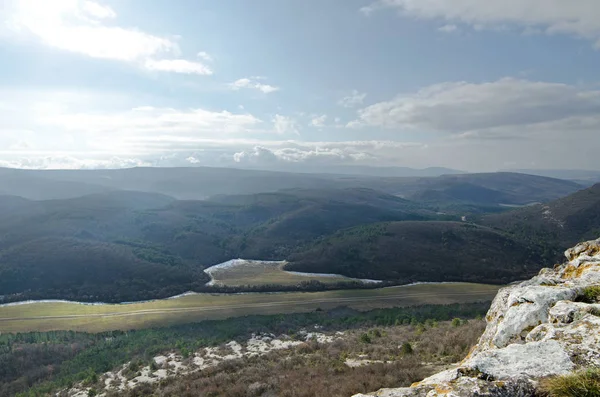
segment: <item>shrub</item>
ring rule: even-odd
[[[404,342],[401,347],[401,351],[403,355],[410,355],[414,353],[412,346],[409,342]]]
[[[382,337],[382,332],[378,329],[374,329],[369,332],[372,336],[377,337],[377,338]]]
[[[359,340],[363,343],[371,344],[370,343],[372,342],[371,338],[368,333],[363,333],[362,335],[361,333]]]
[[[156,362],[155,363],[154,359],[151,359],[149,367],[150,367],[151,372],[156,372],[154,371],[158,370],[158,366]]]
[[[462,320],[459,318],[454,318],[451,323],[453,327],[458,327],[462,325]]]
[[[600,301],[600,285],[595,285],[597,286],[591,286],[586,288],[582,291],[582,295],[580,296],[580,300],[587,303],[594,303]]]
[[[541,381],[540,389],[550,397],[600,397],[600,369],[597,368],[562,376],[550,378],[542,382]]]

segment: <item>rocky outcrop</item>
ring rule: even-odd
[[[565,252],[568,262],[553,269],[544,269],[531,280],[502,289],[494,300],[486,318],[488,325],[478,343],[469,355],[455,368],[435,375],[408,388],[384,389],[368,395],[386,397],[484,397],[533,397],[538,379],[549,376],[565,374],[579,369],[600,366],[600,304],[582,299],[589,287],[600,286],[600,239],[581,244]]]

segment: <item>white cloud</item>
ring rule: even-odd
[[[459,29],[457,25],[452,24],[449,24],[442,26],[439,28],[438,27],[438,31],[445,33],[454,33],[458,31],[459,31]]]
[[[276,133],[281,134],[294,134],[299,135],[299,131],[298,126],[296,120],[290,117],[277,114],[272,119],[274,129]]]
[[[495,29],[510,24],[523,28],[539,28],[550,34],[568,34],[593,40],[597,46],[600,45],[600,3],[596,0],[513,0],[493,1],[471,0],[429,0],[425,1],[403,0],[381,0],[361,9],[362,13],[369,14],[381,8],[397,8],[403,15],[427,19],[437,19],[468,24],[477,30],[486,29]]]
[[[373,141],[308,142],[296,141],[274,141],[238,138],[229,139],[219,138],[194,138],[182,136],[147,136],[140,135],[130,138],[129,142],[137,148],[150,146],[153,150],[122,152],[117,154],[113,151],[35,151],[23,149],[18,151],[0,151],[0,167],[39,169],[65,169],[124,168],[138,166],[224,166],[255,167],[276,170],[304,170],[321,171],[330,165],[356,164],[371,165],[397,158],[402,154],[421,150],[422,145],[409,143]]]
[[[23,32],[29,32],[49,46],[97,58],[104,58],[130,62],[159,54],[177,51],[177,44],[170,39],[156,36],[131,28],[125,28],[109,25],[104,25],[102,20],[108,18],[115,18],[116,14],[111,8],[92,1],[64,0],[49,1],[31,0],[19,0],[14,22],[15,26]]]
[[[169,59],[180,54],[180,50],[176,41],[171,38],[154,35],[135,28],[118,26],[113,23],[118,14],[111,8],[98,2],[85,0],[15,0],[17,4],[14,14],[6,21],[17,34],[28,35],[36,38],[49,47],[80,54],[90,57],[133,63],[155,70],[189,74],[211,74],[210,69],[200,63],[178,59]]]
[[[375,156],[365,152],[359,152],[347,147],[344,148],[340,147],[335,148],[322,146],[318,143],[311,147],[310,143],[306,143],[302,146],[282,148],[269,148],[262,146],[256,146],[252,149],[233,154],[233,158],[236,163],[249,164],[271,164],[279,162],[286,163],[321,163],[326,164],[347,163],[351,163],[373,159]]]
[[[70,155],[55,155],[51,156],[45,156],[29,158],[23,157],[19,157],[8,160],[0,160],[0,167],[27,169],[41,169],[45,170],[64,169],[108,169],[153,166],[152,162],[141,160],[143,159],[114,157],[103,159],[89,159],[77,157]]]
[[[207,62],[212,62],[214,59],[211,55],[206,52],[202,51],[197,53],[197,57]]]
[[[234,112],[201,108],[176,108],[149,106],[131,107],[131,100],[111,94],[88,97],[80,94],[66,95],[59,92],[36,92],[13,94],[14,106],[0,109],[0,158],[28,153],[32,156],[55,156],[59,153],[85,152],[93,158],[99,155],[137,156],[154,153],[174,152],[204,145],[206,140],[217,136],[222,140],[272,133],[258,117],[243,111]]]
[[[354,120],[349,122],[345,125],[346,128],[353,129],[358,129],[363,127],[364,125],[364,123],[358,120]]]
[[[278,156],[271,150],[262,146],[256,146],[252,149],[247,151],[238,152],[233,154],[233,160],[237,163],[260,163],[267,162],[271,163],[279,160]]]
[[[302,171],[324,171],[330,165],[410,166],[414,167],[443,166],[474,171],[501,169],[510,163],[516,168],[540,167],[553,168],[600,168],[600,140],[597,135],[600,130],[599,92],[577,86],[509,79],[483,84],[447,83],[402,95],[383,106],[388,111],[376,112],[371,106],[364,109],[366,119],[359,118],[358,123],[371,128],[363,130],[365,140],[347,141],[344,135],[361,136],[362,131],[331,131],[327,138],[341,141],[307,142],[296,136],[300,128],[299,119],[305,125],[318,115],[280,115],[264,121],[235,106],[233,111],[198,108],[179,108],[153,104],[135,107],[136,99],[113,93],[99,93],[7,90],[0,91],[0,98],[11,98],[0,103],[0,165],[33,168],[113,168],[141,164],[155,166],[233,166]],[[327,124],[344,125],[346,120],[329,117]],[[412,130],[410,139],[423,142],[403,142],[405,130]],[[420,140],[419,132],[437,131]],[[390,127],[383,132],[379,127]]]
[[[359,120],[350,123],[354,126],[365,125],[399,129],[414,129],[422,131],[437,131],[451,133],[462,133],[471,131],[492,130],[498,135],[498,128],[514,134],[517,127],[524,132],[534,129],[561,128],[568,125],[569,129],[563,131],[588,129],[600,120],[600,92],[560,83],[535,82],[510,78],[505,78],[494,82],[477,84],[463,82],[438,84],[423,89],[413,94],[401,95],[390,101],[377,103],[359,111]]]
[[[338,103],[341,106],[349,108],[355,107],[361,105],[364,101],[366,97],[366,93],[360,93],[356,90],[353,90],[352,93],[345,97],[339,100]]]
[[[212,111],[200,108],[188,109],[160,108],[148,106],[117,112],[55,112],[48,114],[41,113],[37,115],[37,122],[47,125],[59,127],[66,131],[72,131],[91,132],[98,137],[110,135],[121,136],[119,135],[147,134],[151,133],[158,134],[188,133],[196,136],[206,134],[228,134],[243,133],[260,124],[261,120],[249,114],[236,114],[226,111]]]
[[[229,84],[229,87],[234,90],[247,89],[255,89],[264,93],[267,94],[279,91],[280,89],[279,87],[273,86],[256,81],[256,79],[261,79],[260,78],[245,78],[239,79],[233,83]]]
[[[144,65],[147,70],[159,71],[172,72],[184,74],[211,75],[214,73],[210,68],[203,64],[198,62],[189,61],[182,59],[175,59],[153,60],[148,59]]]
[[[328,117],[327,115],[322,115],[320,116],[316,116],[311,120],[310,125],[316,128],[322,128],[324,127]]]
[[[83,1],[82,5],[82,9],[88,14],[96,18],[114,18],[118,15],[110,7],[102,5],[92,1]]]

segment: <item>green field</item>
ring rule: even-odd
[[[296,285],[303,282],[314,281],[331,284],[341,282],[347,282],[357,280],[340,275],[333,276],[305,275],[291,273],[284,270],[285,262],[250,261],[242,260],[236,260],[236,265],[220,268],[217,266],[206,270],[211,276],[213,284],[227,286],[250,286],[273,285]]]
[[[202,294],[190,295],[178,298],[139,303],[116,305],[84,305],[72,303],[36,303],[21,305],[0,307],[0,332],[15,332],[69,330],[96,332],[147,328],[194,322],[203,320],[222,319],[254,314],[297,313],[346,306],[361,310],[380,308],[413,306],[427,304],[442,304],[461,303],[490,300],[497,294],[499,286],[477,284],[457,283],[455,284],[429,284],[393,287],[369,290],[351,290],[315,292],[265,293],[233,294]]]

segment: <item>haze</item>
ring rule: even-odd
[[[407,0],[257,1],[233,0],[211,1],[7,0],[0,7],[0,166],[39,169],[121,168],[135,166],[218,166],[275,170],[344,172],[370,167],[443,167],[473,172],[512,169],[599,169],[600,89],[598,75],[600,58],[600,4],[597,0],[514,0],[499,2],[459,0],[416,2]]]

